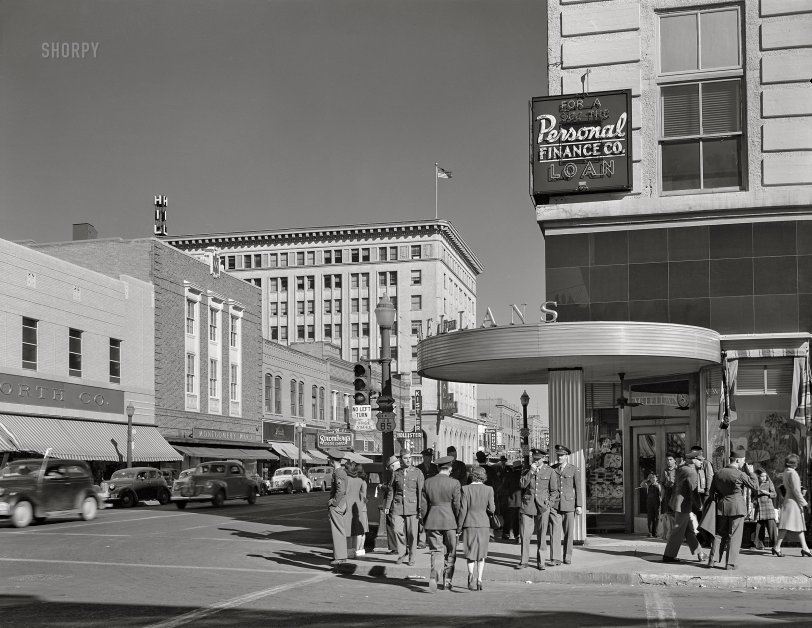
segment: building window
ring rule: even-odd
[[[288,339],[288,328],[286,327],[281,327],[280,330],[280,340],[283,341],[287,341]]]
[[[422,378],[419,374],[418,372],[414,371],[411,374],[411,384],[414,385],[418,385],[422,384]]]
[[[274,253],[270,253],[268,258],[269,266],[269,267],[274,268],[278,267],[278,254]]]
[[[270,327],[271,339],[273,341],[277,341],[279,340],[279,336],[278,327],[274,326]]]
[[[298,301],[297,300],[296,306],[297,304],[297,314],[302,315],[304,315],[305,311],[305,302],[302,300]]]
[[[388,259],[388,247],[379,247],[379,261],[387,261]]]
[[[358,298],[354,298],[352,299],[351,300],[351,313],[358,313],[359,311],[359,300]]]
[[[361,324],[361,336],[364,337],[368,338],[370,330],[369,323],[365,322]]]
[[[209,359],[209,398],[219,398],[218,375],[219,367],[217,359]]]
[[[277,316],[278,314],[278,302],[274,301],[270,301],[272,302],[269,302],[269,315],[272,316]]]
[[[300,381],[298,384],[298,408],[299,412],[297,416],[304,417],[304,382]]]
[[[272,394],[273,388],[273,377],[269,374],[265,374],[264,391],[265,389],[264,404],[264,409],[266,413],[272,412],[273,404]]]
[[[352,262],[356,263],[360,261],[360,250],[357,248],[353,248],[355,249],[351,249],[351,262]]]
[[[420,336],[422,329],[422,321],[416,320],[411,320],[411,335]]]
[[[334,338],[340,341],[342,333],[342,328],[341,324],[335,324],[334,327]]]
[[[659,16],[660,88],[660,162],[663,192],[722,190],[739,190],[744,188],[742,111],[743,75],[740,11],[736,6],[717,9],[664,14]]]
[[[330,324],[324,324],[323,329],[323,334],[325,339],[330,339],[332,336],[332,325]]]
[[[22,322],[22,369],[37,370],[38,343],[38,321],[34,319],[23,317]]]
[[[411,270],[411,285],[422,285],[422,270]]]
[[[195,335],[195,327],[196,301],[187,298],[186,303],[186,333],[191,335]]]
[[[389,285],[392,286],[397,286],[397,272],[395,271],[390,271],[389,274]]]
[[[281,376],[276,376],[274,383],[274,410],[276,414],[282,414],[282,398],[281,394],[282,378]]]
[[[324,265],[325,264],[331,264],[332,262],[332,251],[330,250],[325,250],[323,254]]]
[[[389,247],[389,257],[390,261],[396,261],[398,258],[398,250],[397,246],[393,246]]]
[[[358,338],[359,336],[359,324],[357,323],[351,323],[351,338]]]
[[[360,359],[364,360],[368,360],[369,358],[369,348],[367,347],[362,347],[360,351]]]
[[[319,421],[324,422],[325,397],[325,388],[321,387],[319,390]]]
[[[370,257],[370,248],[362,248],[361,251],[361,261],[364,262],[369,262],[371,258]]]
[[[411,310],[416,311],[422,310],[422,295],[411,295]]]
[[[342,312],[342,303],[340,299],[336,299],[335,301],[334,299],[334,313],[338,314]]]
[[[422,259],[422,249],[421,245],[411,245],[410,249],[411,253],[411,259]]]
[[[121,340],[111,338],[109,341],[109,378],[111,383],[120,383],[121,379]]]
[[[305,277],[303,276],[297,276],[296,279],[296,289],[299,291],[304,291],[305,287]]]
[[[334,250],[333,255],[333,263],[338,264],[342,263],[342,259],[343,255],[341,250]]]
[[[332,312],[332,300],[328,299],[324,301],[323,306],[323,312],[326,314],[331,314]]]
[[[287,316],[288,312],[288,305],[287,301],[284,301],[280,303],[280,316]]]
[[[74,329],[69,329],[69,376],[82,377],[82,331]]]
[[[315,340],[315,326],[311,324],[312,325],[307,325],[307,339],[313,341]]]
[[[227,270],[234,270],[236,267],[236,256],[232,255],[228,255],[230,256],[227,256]]]
[[[318,387],[313,384],[312,389],[311,397],[312,395],[311,404],[311,415],[313,420],[316,421],[318,416]]]
[[[365,297],[361,299],[361,312],[363,313],[367,313],[369,312],[369,308],[370,302],[368,297]]]
[[[297,340],[302,342],[305,338],[305,329],[304,325],[298,325],[297,328]]]
[[[359,349],[357,348],[352,348],[351,351],[351,359],[353,362],[358,361],[359,357]]]
[[[308,251],[306,255],[306,263],[309,265],[315,265],[315,251]]]
[[[290,408],[291,416],[296,416],[296,407],[297,385],[297,380],[291,380],[290,385]]]
[[[387,273],[385,272],[380,272],[379,271],[378,276],[379,281],[378,282],[380,286],[386,286],[387,282]]]
[[[239,369],[237,364],[231,364],[230,367],[231,374],[230,381],[230,397],[232,401],[239,401],[239,380],[238,382]]]
[[[299,266],[303,266],[305,261],[305,255],[303,251],[298,251],[300,252],[296,252],[296,265]]]
[[[315,313],[315,301],[313,300],[308,300],[307,303],[307,314],[312,315]]]
[[[214,308],[209,308],[209,340],[212,342],[218,342],[218,310]]]
[[[237,348],[239,344],[239,317],[231,315],[230,320],[231,323],[230,328],[230,346],[233,348]]]
[[[194,394],[196,390],[195,386],[196,366],[196,355],[188,352],[186,355],[186,393]]]

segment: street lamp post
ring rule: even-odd
[[[127,427],[127,451],[126,462],[127,468],[132,468],[133,433],[133,425],[132,421],[135,410],[133,403],[129,401],[126,407],[126,413],[128,418]]]
[[[298,450],[298,467],[301,471],[302,467],[302,459],[303,437],[303,429],[306,424],[301,422],[295,423],[295,428],[299,435]]]
[[[381,343],[380,360],[382,371],[381,393],[377,401],[379,413],[392,413],[394,408],[394,400],[392,395],[391,376],[391,358],[390,335],[396,316],[396,310],[388,296],[382,296],[375,309],[376,321],[380,329]],[[394,439],[393,430],[389,429],[382,432],[382,455],[383,469],[382,478],[384,486],[388,486],[390,479],[388,470],[386,466],[388,460],[394,453]],[[386,517],[382,504],[380,508],[379,524],[375,544],[376,549],[382,549],[387,546]]]
[[[530,398],[525,389],[520,398],[523,410],[523,427],[521,433],[521,441],[524,466],[529,466],[529,434],[527,410]]]

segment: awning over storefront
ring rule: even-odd
[[[320,452],[316,450],[312,450],[308,449],[306,451],[314,461],[320,464],[327,463],[328,459],[325,455]]]
[[[295,461],[299,459],[300,451],[298,447],[292,443],[286,442],[269,441],[271,448],[280,456]],[[313,458],[303,450],[301,452],[301,457],[303,462],[311,464],[321,462]]]
[[[243,460],[278,460],[278,457],[268,449],[248,449],[216,447],[188,446],[174,445],[175,449],[184,454],[195,457],[204,458],[230,459]]]
[[[49,448],[51,457],[78,460],[120,462],[126,461],[127,443],[127,424],[0,414],[0,444],[4,451],[38,453],[43,455]],[[155,426],[134,425],[133,430],[133,460],[143,462],[179,461],[183,458],[166,441]]]

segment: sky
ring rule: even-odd
[[[489,306],[500,324],[509,322],[509,303],[525,303],[534,314],[544,299],[542,238],[528,191],[528,101],[547,92],[546,5],[542,0],[12,0],[0,2],[0,237],[9,240],[70,241],[73,223],[91,222],[101,237],[143,237],[151,235],[154,194],[168,196],[168,233],[172,235],[429,219],[435,216],[435,161],[454,176],[437,184],[438,217],[451,221],[485,267],[477,282],[478,321]],[[518,404],[521,387],[480,386],[480,395],[502,396]],[[544,388],[530,387],[530,414],[547,414]]]

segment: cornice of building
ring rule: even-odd
[[[475,274],[480,274],[483,270],[482,264],[450,221],[440,220],[409,221],[355,225],[343,225],[301,228],[169,236],[159,238],[164,242],[180,249],[203,249],[207,247],[233,247],[242,245],[251,246],[279,244],[313,244],[319,242],[351,241],[360,237],[399,237],[411,235],[426,235],[439,234],[448,240],[456,251],[468,264]]]

